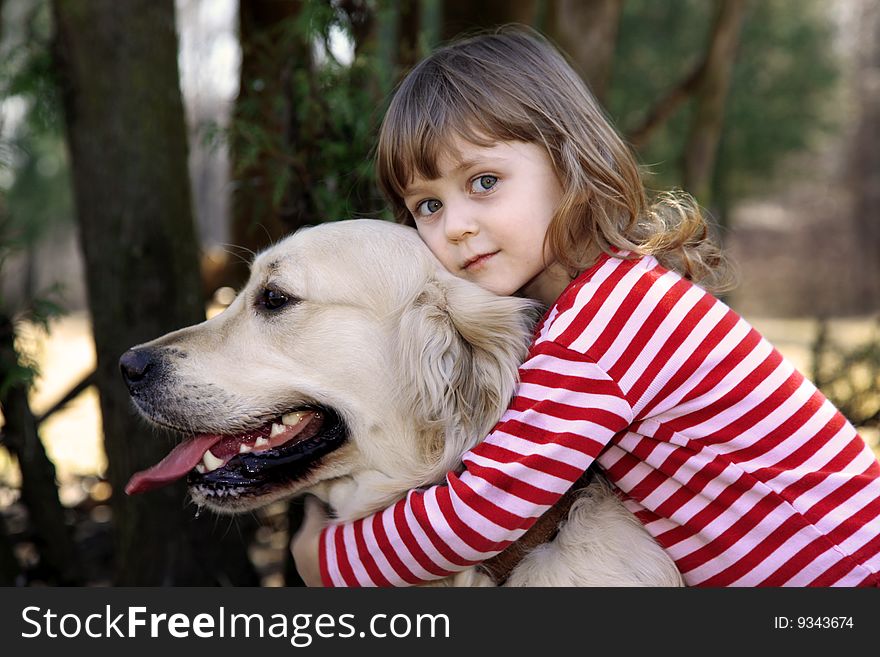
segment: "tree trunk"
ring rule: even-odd
[[[131,473],[157,463],[170,449],[134,412],[118,371],[118,357],[131,346],[204,319],[187,164],[187,141],[178,72],[174,6],[172,0],[90,0],[53,0],[56,33],[55,54],[63,95],[80,241],[84,256],[97,357],[96,381],[100,396],[114,523],[117,585],[190,585],[220,583],[257,583],[240,536],[221,527],[210,537],[215,520],[205,517],[194,523],[192,509],[185,509],[183,483],[129,498],[121,493]]]
[[[400,76],[416,64],[439,39],[441,8],[438,0],[412,0],[408,2],[399,2],[392,0],[380,0],[374,3],[368,3],[363,0],[343,0],[339,6],[346,14],[352,26],[356,57],[366,57],[373,60],[353,81],[353,85],[360,85],[368,89],[378,104],[384,103],[391,93]]]
[[[864,36],[858,40],[860,47],[857,63],[857,106],[860,110],[850,156],[850,178],[855,197],[854,210],[855,233],[859,241],[859,279],[861,288],[859,295],[863,312],[873,312],[880,308],[880,223],[877,212],[880,207],[880,131],[880,9],[875,2],[864,2],[861,9],[861,29]]]
[[[701,204],[708,206],[711,202],[711,184],[718,146],[722,132],[724,109],[747,0],[720,0],[705,62],[705,71],[696,94],[690,128],[683,156],[683,185]]]
[[[538,20],[540,0],[486,0],[482,2],[473,2],[469,0],[445,0],[443,9],[441,37],[446,41],[459,35],[514,22],[534,26]]]
[[[22,502],[27,510],[36,545],[41,561],[41,568],[50,583],[62,585],[82,584],[80,564],[71,531],[66,522],[64,508],[59,500],[54,465],[49,459],[37,431],[37,425],[28,403],[28,388],[25,382],[17,382],[6,388],[0,400],[5,420],[3,428],[3,442],[18,463],[22,482]],[[14,346],[14,327],[9,317],[0,314],[0,381],[8,381],[11,372],[20,366]]]
[[[290,168],[294,166],[284,155],[286,145],[297,140],[298,129],[293,92],[295,68],[310,58],[310,45],[295,32],[294,21],[301,9],[301,3],[275,0],[241,0],[239,8],[239,36],[242,52],[239,92],[234,112],[231,150],[233,167],[232,242],[247,253],[256,252],[313,220],[308,211],[307,189],[299,194],[287,183],[279,200],[276,190],[279,181],[290,180],[309,172],[300,171],[291,176]],[[237,287],[247,279],[249,256],[244,254],[244,262],[233,263],[228,284]],[[263,136],[254,142],[255,135]]]
[[[624,0],[557,0],[551,4],[551,15],[548,26],[550,35],[569,56],[575,68],[586,82],[599,102],[603,105],[606,97],[611,74],[619,22]]]
[[[7,587],[16,585],[20,583],[21,573],[21,568],[15,555],[8,533],[3,515],[0,512],[0,586]]]
[[[420,38],[422,39],[421,48],[421,56],[425,56],[438,46],[441,40],[441,36],[443,17],[443,4],[442,0],[419,0],[419,24]]]

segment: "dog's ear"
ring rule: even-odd
[[[536,314],[536,303],[525,299],[498,296],[444,272],[439,272],[422,290],[403,313],[399,326],[399,373],[402,392],[422,433],[432,436],[442,443],[427,446],[434,476],[440,476],[459,466],[461,454],[484,438],[501,417],[515,390],[518,366],[525,359]]]

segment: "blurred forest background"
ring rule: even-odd
[[[172,442],[136,418],[116,365],[124,349],[222,310],[245,278],[250,253],[303,225],[356,216],[390,218],[374,187],[371,148],[389,95],[403,73],[436,45],[460,33],[511,22],[535,25],[564,49],[640,157],[650,189],[687,188],[709,210],[741,273],[739,287],[726,298],[821,387],[876,447],[880,418],[880,2],[866,0],[316,0],[0,0],[0,487],[0,585],[297,585],[287,552],[288,530],[298,522],[299,506],[281,504],[235,520],[202,513],[186,502],[182,483],[129,499],[121,491],[131,473],[161,460]]]

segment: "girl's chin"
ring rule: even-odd
[[[487,281],[473,280],[471,281],[474,282],[484,289],[498,296],[523,296],[520,289],[492,281]]]

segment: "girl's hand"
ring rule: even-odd
[[[304,515],[303,522],[291,541],[290,547],[298,573],[308,587],[318,587],[323,586],[320,573],[319,560],[319,545],[320,533],[327,523],[327,517],[320,502],[312,496],[308,496],[305,501]]]

